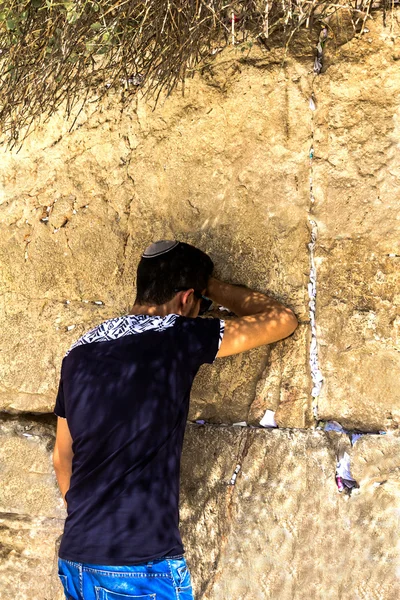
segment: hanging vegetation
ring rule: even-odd
[[[297,30],[323,22],[334,12],[344,7],[325,0],[242,0],[234,2],[218,0],[0,0],[0,125],[11,147],[21,141],[38,121],[47,119],[63,104],[69,117],[74,107],[82,107],[95,88],[98,98],[116,88],[123,89],[126,98],[140,87],[156,99],[161,91],[169,92],[200,64],[210,60],[223,47],[228,44],[255,42],[265,44],[279,32],[282,43],[288,43]],[[373,0],[359,0],[358,4],[345,7],[354,15],[354,22],[364,22],[371,10]]]

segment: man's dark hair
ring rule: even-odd
[[[180,241],[176,246],[158,256],[150,257],[142,257],[139,263],[137,271],[137,295],[134,303],[144,305],[161,305],[171,300],[174,296],[177,288],[186,289],[192,288],[197,291],[201,291],[207,288],[208,280],[212,273],[214,266],[213,262],[209,256],[198,248]]]

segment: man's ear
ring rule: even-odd
[[[191,299],[191,296],[193,296],[194,290],[195,289],[191,288],[190,289],[183,291],[181,297],[181,301],[184,306],[186,306],[190,303]]]
[[[194,297],[193,296],[194,289],[190,288],[179,293],[179,307],[183,314],[184,314],[191,310],[193,301],[190,299]]]

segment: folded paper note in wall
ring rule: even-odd
[[[275,412],[271,410],[267,410],[264,415],[260,422],[260,425],[264,427],[275,428],[273,427],[278,427],[278,426],[275,420]]]
[[[350,470],[350,457],[348,453],[344,451],[344,455],[338,460],[336,467],[336,481],[339,492],[345,491],[346,487],[348,490],[359,487],[356,481],[352,476]]]

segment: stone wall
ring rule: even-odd
[[[155,108],[138,96],[122,114],[117,95],[85,107],[72,133],[60,113],[28,139],[20,152],[4,152],[1,163],[0,234],[1,351],[0,370],[1,449],[0,534],[0,600],[59,600],[61,593],[57,579],[56,552],[65,514],[50,465],[55,423],[52,413],[62,356],[77,337],[102,320],[128,312],[135,296],[135,267],[142,249],[154,239],[177,238],[197,245],[212,255],[218,277],[265,291],[286,303],[297,313],[301,325],[289,339],[202,367],[194,384],[189,420],[205,419],[206,426],[188,425],[182,472],[182,530],[198,599],[210,600],[340,598],[392,600],[399,597],[399,398],[400,171],[397,157],[400,144],[399,30],[395,11],[392,27],[383,28],[378,17],[368,26],[370,31],[343,44],[332,34],[327,44],[324,70],[317,78],[312,74],[313,45],[296,44],[291,54],[253,49],[247,58],[237,49],[227,49],[211,67],[187,82],[185,96],[175,93]],[[311,334],[308,293],[312,221],[317,235],[315,258],[317,277],[316,336],[324,384],[313,409],[309,357]],[[350,454],[352,474],[360,486],[350,494],[338,493],[335,481],[336,459],[346,451]],[[347,434],[323,431],[321,421],[330,421],[367,433],[352,446]],[[258,424],[267,409],[273,410],[280,429],[264,430]],[[240,420],[258,428],[231,427]],[[230,483],[237,464],[241,466],[234,485]],[[310,96],[317,110],[310,110]]]

